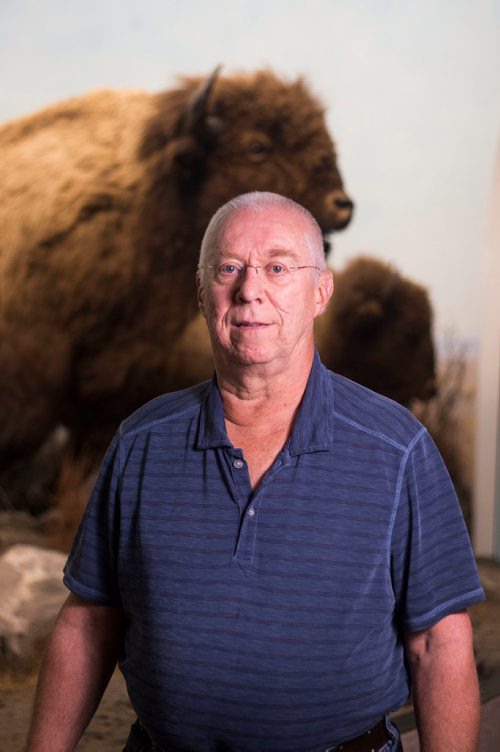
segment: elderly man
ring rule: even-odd
[[[110,447],[64,572],[71,594],[62,610],[42,669],[29,752],[72,750],[96,708],[117,659],[138,717],[125,750],[170,750],[256,752],[401,750],[399,735],[386,715],[404,704],[412,687],[422,747],[427,752],[474,751],[478,724],[478,690],[467,607],[483,597],[467,535],[448,475],[425,429],[404,408],[324,369],[314,350],[313,322],[325,309],[333,290],[332,273],[325,268],[322,235],[313,218],[300,206],[278,195],[256,193],[238,197],[221,208],[211,221],[202,244],[197,281],[199,304],[210,330],[216,368],[213,381],[155,399],[123,423]]]

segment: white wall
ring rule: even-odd
[[[500,373],[500,151],[499,147],[493,178],[493,186],[486,243],[483,258],[481,299],[482,304],[478,369],[478,383],[474,499],[474,518],[473,541],[476,554],[500,559]],[[471,263],[474,263],[474,250],[471,251]]]

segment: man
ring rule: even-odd
[[[324,369],[313,344],[313,320],[324,311],[333,291],[332,273],[325,268],[321,231],[302,207],[278,195],[255,193],[232,200],[214,216],[203,240],[197,277],[199,304],[210,330],[216,370],[213,381],[155,399],[123,423],[108,452],[65,570],[65,582],[72,592],[62,610],[42,669],[29,747],[30,752],[72,750],[96,708],[117,659],[139,720],[132,730],[126,750],[258,751],[401,750],[397,732],[385,716],[406,702],[411,679],[422,749],[427,752],[474,751],[478,724],[478,690],[467,607],[483,597],[465,528],[447,473],[425,429],[404,408]]]

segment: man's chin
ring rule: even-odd
[[[273,360],[273,357],[276,357],[276,352],[272,355],[264,350],[248,348],[231,348],[223,352],[223,362],[229,365],[237,365],[243,367],[248,367],[264,365]]]
[[[255,366],[264,365],[269,362],[270,362],[270,358],[263,355],[256,354],[252,355],[248,354],[238,354],[231,360],[237,364],[243,366]]]

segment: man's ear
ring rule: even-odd
[[[321,272],[320,278],[316,286],[316,305],[315,316],[318,316],[324,313],[333,293],[334,287],[333,273],[330,269],[326,269]]]
[[[200,270],[197,270],[196,275],[197,298],[198,302],[198,306],[201,313],[205,318],[204,295],[204,287],[202,282]]]

